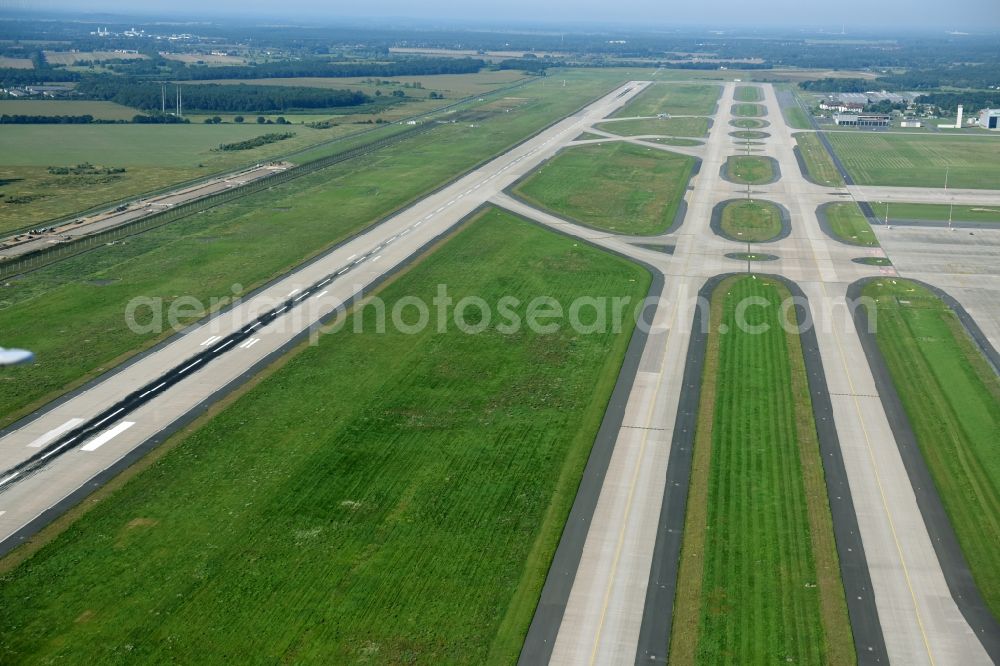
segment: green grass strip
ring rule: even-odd
[[[763,278],[742,277],[726,279],[716,288],[712,298],[712,328],[708,340],[670,648],[671,664],[741,663],[845,664],[855,662],[852,635],[847,614],[803,356],[798,336],[784,331],[779,324],[779,303],[790,295],[782,284]],[[737,327],[737,306],[750,297],[762,298],[769,305],[747,309],[746,323],[771,327],[758,335]]]
[[[1000,491],[1000,379],[964,329],[954,312],[939,298],[918,284],[903,280],[879,280],[866,285],[862,294],[875,299],[877,310],[877,340],[920,447],[981,594],[996,616],[1000,614]]]

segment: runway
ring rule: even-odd
[[[173,337],[160,346],[8,428],[0,440],[0,554],[11,549],[89,491],[102,475],[138,450],[163,439],[173,429],[246,380],[253,372],[309,334],[311,328],[404,264],[504,188],[577,136],[582,129],[616,110],[644,88],[644,84],[632,83],[621,87],[358,236],[261,289],[225,311]]]

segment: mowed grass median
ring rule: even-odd
[[[678,84],[657,82],[649,86],[629,103],[614,113],[611,117],[625,117],[654,116],[664,113],[675,115],[712,115],[722,91],[721,86],[714,84]]]
[[[819,215],[825,215],[830,231],[839,239],[847,244],[869,247],[875,247],[879,246],[878,240],[867,219],[856,203],[852,202],[838,202],[825,205],[820,208]]]
[[[859,185],[875,185],[944,188],[946,171],[949,177],[948,186],[952,188],[995,189],[1000,181],[1000,137],[986,135],[895,134],[863,132],[828,132],[827,136],[845,168]]]
[[[657,118],[611,121],[600,123],[594,126],[600,130],[621,136],[657,136],[702,137],[707,136],[709,127],[708,119],[699,117],[677,117],[675,118]]]
[[[304,349],[96,506],[48,545],[0,578],[0,661],[7,663],[102,663],[124,659],[150,662],[219,663],[245,659],[248,663],[515,663],[633,329],[629,321],[621,332],[577,333],[563,321],[555,332],[499,332],[496,306],[484,332],[467,335],[452,325],[439,334],[435,322],[418,334],[375,333],[375,307],[363,310],[364,333],[355,333],[353,323]],[[442,283],[455,301],[475,295],[492,305],[508,295],[522,302],[513,308],[523,316],[528,302],[539,296],[553,297],[566,311],[576,297],[628,296],[637,304],[647,293],[650,275],[634,263],[492,209],[380,292],[389,312],[403,298],[416,296],[430,305]]]
[[[758,86],[753,86],[745,85],[743,86],[736,86],[734,93],[734,99],[738,102],[758,102],[763,101],[764,97],[762,88]]]
[[[782,232],[782,214],[777,205],[772,202],[757,200],[741,200],[728,203],[723,209],[721,215],[721,227],[724,233],[732,239],[753,242],[763,242],[775,239]]]
[[[733,182],[745,184],[765,184],[774,180],[776,175],[773,162],[768,158],[757,156],[729,156],[725,168],[726,177]]]
[[[535,205],[589,226],[622,234],[653,235],[666,231],[674,220],[695,163],[695,158],[621,142],[567,148],[514,189],[515,193]]]
[[[818,184],[833,187],[840,187],[844,185],[844,180],[824,145],[815,133],[797,133],[792,136],[796,141],[798,152],[804,163],[807,171],[806,175]]]
[[[876,339],[920,447],[978,587],[996,617],[1000,614],[1000,501],[1000,379],[973,342],[956,315],[941,299],[920,285],[904,280],[877,280],[865,285],[862,294],[874,299],[877,315]]]
[[[779,305],[790,294],[784,286],[767,278],[744,277],[724,279],[711,296],[712,324],[707,346],[669,654],[671,664],[739,663],[847,664],[856,661],[847,613],[804,361],[798,336],[780,328]],[[736,312],[741,301],[757,297],[768,305],[748,308],[745,323],[771,327],[758,335],[739,329]],[[720,324],[729,328],[720,334]]]

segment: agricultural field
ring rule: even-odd
[[[735,127],[742,129],[751,130],[761,129],[768,126],[769,122],[764,120],[753,118],[738,118],[730,121],[730,124]]]
[[[876,338],[925,459],[981,594],[995,615],[1000,615],[1000,568],[995,554],[1000,550],[1000,459],[996,454],[996,444],[1000,439],[1000,379],[970,338],[955,314],[935,295],[915,283],[904,280],[884,280],[868,283],[862,293],[875,300],[877,311]]]
[[[119,59],[123,60],[142,59],[146,59],[148,56],[137,53],[121,53],[113,51],[52,51],[46,50],[44,53],[46,61],[51,65],[74,65],[77,63],[85,61],[102,61]]]
[[[564,89],[530,86],[523,92],[534,100],[517,112],[497,114],[477,127],[452,123],[384,149],[194,215],[119,243],[47,267],[0,287],[0,330],[5,331],[5,345],[27,347],[49,362],[7,369],[0,383],[0,423],[5,424],[95,374],[113,366],[166,336],[133,334],[122,316],[128,301],[138,293],[170,303],[180,294],[189,295],[204,303],[229,296],[234,282],[249,291],[366,227],[481,162],[485,156],[497,154],[620,83],[614,75],[601,72]]]
[[[759,102],[764,100],[763,90],[759,86],[736,86],[734,93],[734,99],[738,102]]]
[[[28,226],[108,202],[154,190],[173,184],[263,161],[362,129],[357,125],[320,130],[299,126],[288,128],[297,135],[290,139],[243,151],[216,151],[220,144],[245,140],[275,131],[273,125],[264,127],[254,124],[180,125],[105,124],[69,125],[6,125],[0,138],[0,219],[0,232]],[[49,173],[48,167],[71,166],[85,163],[106,167],[125,168],[125,172],[111,175],[56,175]]]
[[[358,90],[372,96],[377,92],[387,96],[395,90],[401,90],[409,96],[425,97],[432,91],[442,94],[445,99],[458,99],[489,92],[498,88],[510,85],[526,78],[522,72],[511,70],[487,71],[471,74],[448,74],[417,76],[403,76],[387,78],[361,77],[321,77],[207,80],[198,83],[246,84],[285,86],[298,86]],[[568,71],[567,76],[578,77],[576,72]],[[555,81],[541,83],[556,86]]]
[[[533,204],[589,226],[622,234],[653,235],[665,232],[674,220],[695,163],[694,158],[620,142],[582,146],[565,150],[516,187],[515,192]]]
[[[760,104],[748,103],[739,103],[732,106],[732,115],[740,117],[761,117],[766,115],[767,111],[766,107]]]
[[[825,215],[831,232],[839,239],[849,244],[867,247],[875,247],[879,246],[878,240],[867,219],[856,203],[852,202],[837,202],[823,206],[821,215]]]
[[[764,184],[773,181],[775,177],[774,167],[770,159],[757,156],[734,156],[728,156],[726,167],[726,174],[731,181],[743,184]]]
[[[631,322],[622,333],[582,334],[563,323],[555,334],[485,332],[471,336],[452,326],[442,335],[432,325],[420,333],[354,333],[352,325],[301,351],[209,421],[167,444],[161,457],[109,495],[51,543],[0,578],[0,659],[6,663],[41,663],[64,659],[97,663],[124,655],[143,661],[222,663],[238,652],[268,662],[385,663],[512,663],[516,660],[631,335]],[[628,296],[636,303],[645,296],[651,279],[644,268],[493,209],[380,292],[389,309],[402,297],[431,300],[442,283],[457,300],[473,294],[493,304],[506,295],[521,299],[520,315],[533,297],[548,294],[565,308],[580,296]],[[361,316],[366,331],[374,331],[374,307]]]
[[[32,115],[55,116],[73,116],[90,115],[99,120],[118,120],[131,121],[134,116],[143,112],[113,102],[101,101],[73,100],[0,100],[0,115]],[[5,127],[5,132],[10,128]]]
[[[645,119],[610,121],[597,124],[595,128],[622,136],[635,136],[658,135],[686,137],[704,137],[708,135],[709,122],[707,118],[689,117],[678,117],[663,119]]]
[[[967,135],[898,134],[850,132],[829,132],[827,136],[845,168],[859,185],[875,185],[944,188],[946,170],[950,169],[949,188],[994,189],[1000,181],[1000,138],[983,134]]]
[[[844,181],[827,150],[815,133],[799,133],[793,135],[802,158],[805,163],[808,174],[814,182],[824,186],[839,187],[844,185]]]
[[[784,331],[779,322],[779,304],[790,295],[785,287],[767,278],[742,277],[725,280],[714,291],[695,442],[670,648],[670,663],[743,663],[848,664],[856,661],[836,550],[806,371],[798,336]],[[769,324],[767,332],[757,334],[741,331],[736,321],[737,304],[750,297],[764,298],[771,306],[749,309],[748,325]]]
[[[757,200],[741,200],[728,203],[723,209],[721,215],[721,227],[723,232],[731,238],[751,242],[765,242],[776,238],[782,231],[782,218],[780,209],[772,202]]]
[[[611,117],[648,117],[660,114],[704,116],[715,114],[716,105],[722,91],[719,85],[680,84],[653,83]]]
[[[34,65],[30,58],[21,58],[4,56],[0,56],[0,68],[27,69],[33,69]]]
[[[174,53],[162,52],[162,57],[168,60],[172,60],[182,62],[186,64],[204,64],[213,66],[222,65],[242,65],[247,63],[247,59],[241,56],[229,55],[223,55],[208,53]]]
[[[946,204],[926,204],[892,203],[890,207],[890,220],[911,220],[948,221],[949,215],[954,222],[990,224],[1000,224],[1000,208],[994,207],[967,205],[956,205],[952,207]]]

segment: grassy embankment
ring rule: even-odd
[[[756,200],[740,200],[728,203],[722,210],[721,219],[721,228],[729,237],[743,241],[760,242],[772,240],[780,234],[782,228],[781,221],[781,210],[772,202]]]
[[[510,113],[501,112],[475,125],[451,124],[364,157],[332,167],[129,239],[50,266],[2,287],[0,295],[6,306],[0,310],[0,331],[6,345],[27,347],[36,352],[38,364],[10,369],[0,379],[0,422],[5,422],[156,341],[159,336],[134,334],[127,328],[124,315],[127,303],[137,295],[164,299],[165,308],[179,296],[192,296],[204,303],[230,296],[233,283],[252,289],[435,188],[455,176],[568,113],[619,83],[611,74],[578,78],[568,87],[531,85],[518,92],[531,102]]]
[[[659,114],[705,116],[713,114],[718,100],[721,94],[721,86],[712,84],[699,84],[693,85],[662,83],[657,82],[648,87],[625,106],[614,113],[611,117],[624,117],[655,116]]]
[[[664,232],[672,223],[684,194],[695,162],[693,158],[625,143],[618,142],[572,148],[564,151],[517,187],[516,193],[539,207],[590,226],[623,234],[652,235]]]
[[[620,333],[579,334],[564,323],[556,333],[500,333],[491,326],[477,336],[433,326],[418,334],[374,333],[374,308],[365,308],[365,333],[354,333],[351,326],[302,351],[187,436],[175,439],[160,459],[112,493],[49,544],[0,578],[0,662],[14,663],[138,661],[222,663],[241,653],[255,663],[511,663],[515,662],[631,334],[631,323]],[[455,299],[478,295],[494,306],[505,295],[520,299],[519,315],[536,295],[552,296],[565,309],[579,296],[630,296],[636,303],[648,292],[649,274],[633,263],[492,210],[380,292],[390,311],[399,298],[417,296],[429,304],[441,283]]]
[[[728,156],[726,172],[730,180],[734,182],[751,185],[768,183],[774,179],[775,175],[773,164],[769,159],[757,156],[734,156]]]
[[[662,119],[653,118],[649,119],[625,120],[605,122],[594,125],[597,129],[622,136],[657,135],[688,137],[707,137],[709,124],[707,118],[695,117],[673,117]]]
[[[890,222],[894,219],[917,220],[944,222],[948,221],[949,215],[954,222],[985,224],[1000,224],[1000,208],[996,207],[969,205],[955,205],[952,210],[948,204],[926,204],[892,203],[889,208]],[[880,206],[874,202],[870,202],[874,207],[884,209],[884,203]]]
[[[817,184],[834,187],[844,186],[844,181],[839,171],[836,167],[825,147],[815,133],[800,133],[794,135],[800,153],[805,163],[808,174]]]
[[[919,285],[903,280],[879,280],[867,284],[862,293],[874,299],[877,307],[877,340],[918,441],[978,587],[994,614],[1000,617],[1000,564],[996,558],[1000,548],[1000,391],[1000,379],[977,348],[954,313],[936,296]]]
[[[859,185],[873,185],[944,188],[946,169],[949,173],[948,186],[952,188],[995,189],[1000,181],[1000,137],[985,135],[896,134],[861,132],[828,132],[827,136],[845,168]]]
[[[707,347],[670,648],[670,663],[746,663],[847,664],[856,661],[841,579],[800,338],[780,328],[778,306],[789,294],[785,287],[767,278],[730,278],[717,287],[712,298],[712,325]],[[748,297],[766,298],[770,306],[748,309],[747,324],[769,324],[770,330],[759,335],[741,331],[735,320],[737,303]],[[716,323],[728,325],[728,333],[719,333]]]
[[[831,230],[839,239],[849,244],[867,247],[878,247],[879,243],[876,236],[866,218],[855,202],[837,202],[824,207],[824,211]]]

